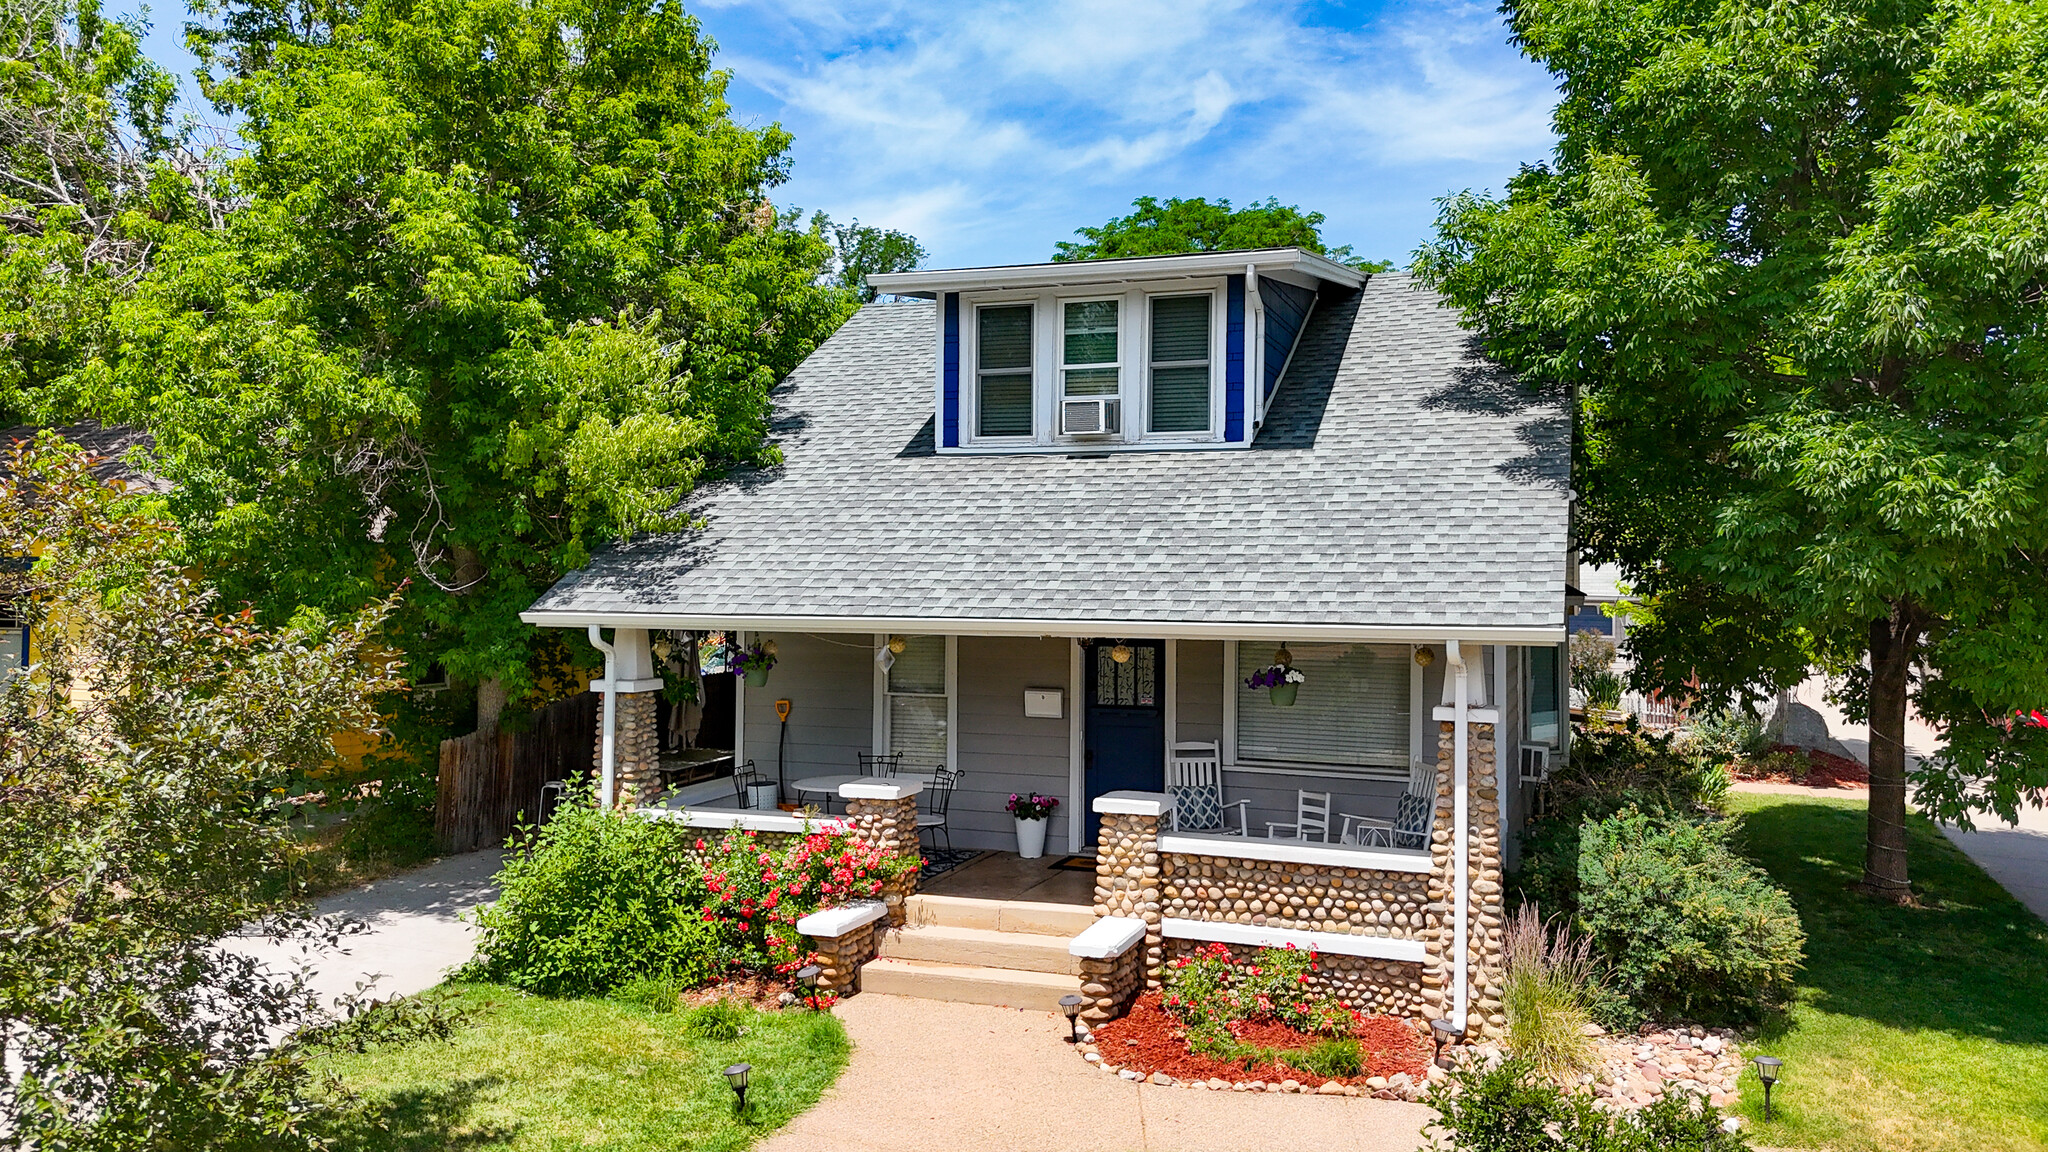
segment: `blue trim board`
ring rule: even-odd
[[[1265,318],[1263,377],[1263,395],[1270,399],[1276,389],[1283,369],[1316,297],[1313,291],[1275,280],[1262,279],[1259,287]]]
[[[942,447],[953,448],[960,446],[960,295],[956,293],[945,293],[944,301],[943,411],[941,415]]]
[[[1246,407],[1245,365],[1246,344],[1245,323],[1246,299],[1246,280],[1243,274],[1228,276],[1225,381],[1225,441],[1240,442],[1245,439]]]

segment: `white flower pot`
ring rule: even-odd
[[[1048,822],[1045,818],[1027,820],[1022,818],[1015,818],[1019,856],[1026,859],[1035,859],[1043,856]]]

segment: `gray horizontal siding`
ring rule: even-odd
[[[1025,688],[1061,688],[1069,716],[1076,705],[1069,685],[1071,641],[1062,639],[964,637],[958,640],[958,754],[963,776],[952,804],[949,826],[953,845],[1009,851],[1016,850],[1014,822],[1005,807],[1010,794],[1035,791],[1061,798],[1048,829],[1047,852],[1063,852],[1067,844],[1067,820],[1077,801],[1070,794],[1070,719],[1028,718],[1022,713]]]
[[[779,698],[792,701],[783,760],[783,779],[790,782],[808,776],[859,772],[856,753],[871,751],[873,739],[873,686],[872,637],[860,633],[824,638],[798,633],[774,633],[779,658],[765,687],[743,689],[744,753],[768,780],[776,778],[779,728],[774,705]],[[767,633],[749,640],[772,638]]]
[[[1175,740],[1221,742],[1223,735],[1223,643],[1219,641],[1180,641],[1177,646],[1177,708]]]

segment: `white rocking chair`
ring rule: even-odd
[[[1177,742],[1173,746],[1165,777],[1165,790],[1176,800],[1171,816],[1172,831],[1237,836],[1248,836],[1248,799],[1224,803],[1222,792],[1218,744],[1214,742]],[[1229,827],[1226,817],[1234,809],[1236,828]]]
[[[1267,822],[1268,839],[1295,839],[1304,841],[1313,840],[1328,843],[1331,808],[1331,793],[1297,790],[1297,819],[1293,822]],[[1278,830],[1285,828],[1292,831],[1283,836]]]
[[[1412,849],[1428,848],[1435,808],[1437,781],[1435,765],[1418,762],[1412,766],[1410,780],[1397,805],[1396,815],[1392,820],[1341,813],[1340,842],[1365,847]]]

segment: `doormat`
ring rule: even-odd
[[[982,850],[962,849],[931,848],[923,850],[923,863],[919,872],[919,879],[921,884],[970,862],[985,854]]]
[[[1060,870],[1088,872],[1092,873],[1096,871],[1097,865],[1095,857],[1082,855],[1068,855],[1057,860],[1047,867],[1051,870]]]

